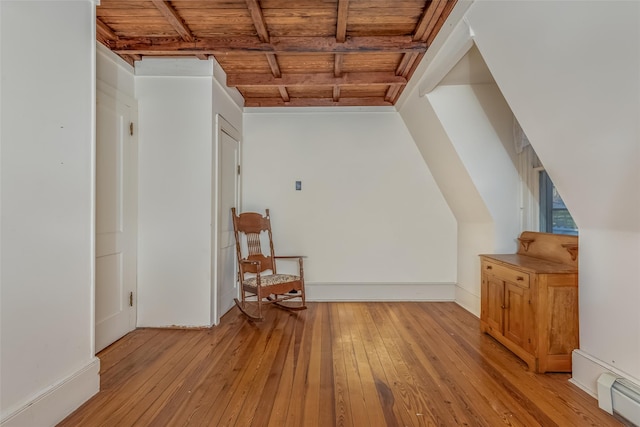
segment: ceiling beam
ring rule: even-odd
[[[338,0],[336,35],[336,42],[343,43],[346,41],[346,33],[348,17],[348,10],[349,0]],[[335,53],[334,58],[334,77],[341,77],[343,74],[344,53]],[[332,97],[334,102],[338,102],[340,98],[340,94],[341,90],[339,85],[333,86],[333,92]]]
[[[112,47],[115,52],[125,54],[167,55],[245,53],[284,53],[288,54],[323,53],[379,53],[383,52],[394,53],[424,53],[427,48],[426,42],[411,40],[411,36],[398,36],[384,37],[380,36],[364,37],[350,37],[343,43],[338,43],[334,37],[272,37],[269,43],[257,43],[254,37],[232,37],[200,38],[191,43],[175,38],[150,37],[142,38],[120,38],[112,43]]]
[[[111,28],[100,19],[96,19],[96,26],[97,40],[109,47],[111,41],[115,41],[119,38]]]
[[[269,43],[269,35],[264,18],[261,7],[257,0],[246,0],[246,3],[259,38],[263,43]]]
[[[332,98],[292,98],[286,102],[279,98],[251,98],[245,99],[244,107],[293,107],[326,106],[392,106],[392,104],[378,97],[365,97],[361,98],[342,98],[338,101],[333,101]]]
[[[415,30],[413,39],[416,41],[426,41],[433,30],[447,3],[451,2],[455,4],[456,0],[433,0],[425,10],[422,15],[418,24]]]
[[[179,15],[176,10],[165,1],[161,0],[151,0],[154,5],[167,20],[171,25],[178,33],[184,41],[189,42],[193,42],[194,38],[190,30]]]
[[[270,37],[266,25],[261,7],[257,0],[246,0],[246,4],[251,16],[255,28],[259,38],[262,43],[270,43]],[[276,78],[280,78],[282,74],[275,53],[266,53],[266,58],[272,71],[272,75]],[[278,89],[282,99],[285,102],[290,102],[290,97],[287,88],[283,85],[279,85]]]
[[[282,73],[276,58],[275,54],[267,54],[266,57],[271,70],[273,76],[276,77],[281,77]]]
[[[335,55],[334,62],[334,74],[337,78],[338,77],[342,76],[343,73],[344,55],[345,54],[339,53]]]
[[[446,21],[446,20],[451,13],[455,6],[458,0],[448,0],[442,12],[438,18],[435,22],[435,28],[433,28],[428,36],[425,33],[425,38],[422,40],[426,41],[428,46],[430,46],[437,35],[440,31]]]
[[[401,60],[400,63],[396,69],[396,74],[402,76],[407,77],[412,66],[415,62],[419,55],[419,53],[413,53],[409,54],[405,54]]]
[[[333,86],[332,94],[332,98],[334,102],[338,102],[340,99],[340,86]]]
[[[424,42],[428,40],[432,40],[431,35],[439,31],[443,23],[440,19],[446,8],[449,13],[458,0],[432,0],[425,9],[414,31],[412,40]],[[417,66],[419,61],[423,56],[424,52],[413,51],[415,52],[405,52],[396,70],[397,75],[405,77],[410,77]],[[385,100],[395,104],[405,86],[399,86],[395,85],[389,87],[385,95]]]
[[[406,85],[407,79],[401,76],[386,72],[355,72],[353,73],[344,73],[341,77],[337,77],[332,73],[298,74],[286,74],[279,78],[259,73],[247,73],[231,74],[227,75],[227,85],[231,87],[290,86],[331,86],[335,85],[344,86],[356,86],[377,84],[382,85]]]
[[[266,54],[267,60],[270,66],[272,73],[273,77],[280,78],[282,75],[281,70],[277,61],[276,54]],[[281,85],[277,87],[283,100],[284,101],[289,101],[290,97],[288,92],[285,86]]]
[[[345,42],[346,38],[346,30],[347,26],[348,10],[349,0],[338,0],[337,26],[336,35],[336,41],[340,43]]]

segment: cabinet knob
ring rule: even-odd
[[[486,266],[487,271],[488,270],[491,270],[492,268],[492,266],[488,265],[490,266]]]
[[[517,276],[516,279],[518,281],[523,281],[524,279],[525,278],[521,276]]]

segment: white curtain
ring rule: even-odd
[[[514,117],[513,133],[516,153],[518,154],[518,162],[517,167],[521,182],[520,193],[521,231],[539,231],[539,176],[540,172],[543,168],[537,156],[526,135]]]
[[[516,153],[520,154],[528,146],[530,146],[530,143],[528,139],[514,115],[513,126],[513,133]]]

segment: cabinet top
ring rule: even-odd
[[[540,273],[574,273],[578,271],[578,236],[526,231],[521,233],[518,238],[519,244],[517,254],[485,254],[480,256],[495,261],[519,267],[522,269]]]
[[[523,231],[517,239],[519,243],[517,254],[549,261],[556,263],[567,264],[577,269],[578,263],[578,236],[537,232]]]
[[[511,267],[515,267],[532,273],[545,274],[568,274],[577,273],[578,269],[576,265],[561,263],[548,260],[520,254],[480,254],[481,259],[496,262]]]

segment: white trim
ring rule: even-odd
[[[421,98],[432,91],[449,72],[471,48],[474,44],[472,34],[472,30],[463,18],[456,26],[441,48],[436,54],[433,59],[429,64],[419,85],[419,89],[418,93]]]
[[[458,0],[455,6],[446,20],[444,24],[431,44],[428,48],[425,54],[395,105],[395,107],[398,111],[402,110],[407,100],[414,94],[416,87],[422,87],[425,76],[433,71],[430,67],[436,56],[444,49],[449,49],[444,46],[452,33],[463,19],[468,10],[472,5],[475,0]],[[454,62],[449,69],[450,70],[455,64]]]
[[[122,102],[136,112],[134,124],[136,124],[137,120],[137,110],[138,104],[136,99],[123,92],[112,86],[108,83],[102,80],[97,79],[96,84],[96,91],[100,91],[114,99]],[[137,132],[134,132],[133,136],[137,138]]]
[[[119,56],[105,46],[101,43],[96,41],[96,52],[102,55],[107,60],[115,64],[116,66],[121,68],[134,75],[134,67],[130,64],[125,61]]]
[[[601,374],[606,373],[610,373],[617,377],[625,378],[640,385],[640,380],[632,377],[628,374],[617,369],[596,358],[580,349],[572,351],[572,370],[573,376],[569,381],[597,399],[597,381]]]
[[[479,318],[480,314],[480,296],[476,295],[472,293],[466,289],[456,284],[455,289],[455,302],[466,310],[474,315]]]
[[[210,60],[201,60],[197,58],[170,58],[148,57],[143,57],[142,61],[136,61],[135,72],[136,77],[144,76],[146,77],[153,76],[170,77],[168,76],[181,77],[213,77],[213,62]]]
[[[14,427],[54,425],[61,421],[100,390],[100,360],[94,357],[87,365],[41,393],[4,418],[0,423],[0,427]]]
[[[310,283],[305,283],[307,301],[319,302],[332,301],[455,301],[455,283],[442,282],[423,283]]]
[[[231,87],[226,86],[226,74],[220,65],[214,57],[209,57],[213,65],[213,81],[215,85],[217,85],[221,92],[225,94],[228,99],[238,108],[238,111],[242,113],[244,106],[244,98],[237,88]]]
[[[91,119],[90,162],[91,175],[90,190],[90,215],[90,277],[90,315],[89,322],[90,344],[91,356],[95,355],[96,329],[96,249],[96,197],[97,139],[97,47],[96,43],[91,43],[91,102],[90,106],[91,112]],[[93,4],[91,15],[91,40],[96,40],[97,34],[96,7],[99,2]],[[99,389],[99,359],[98,362],[97,388],[96,393]]]

